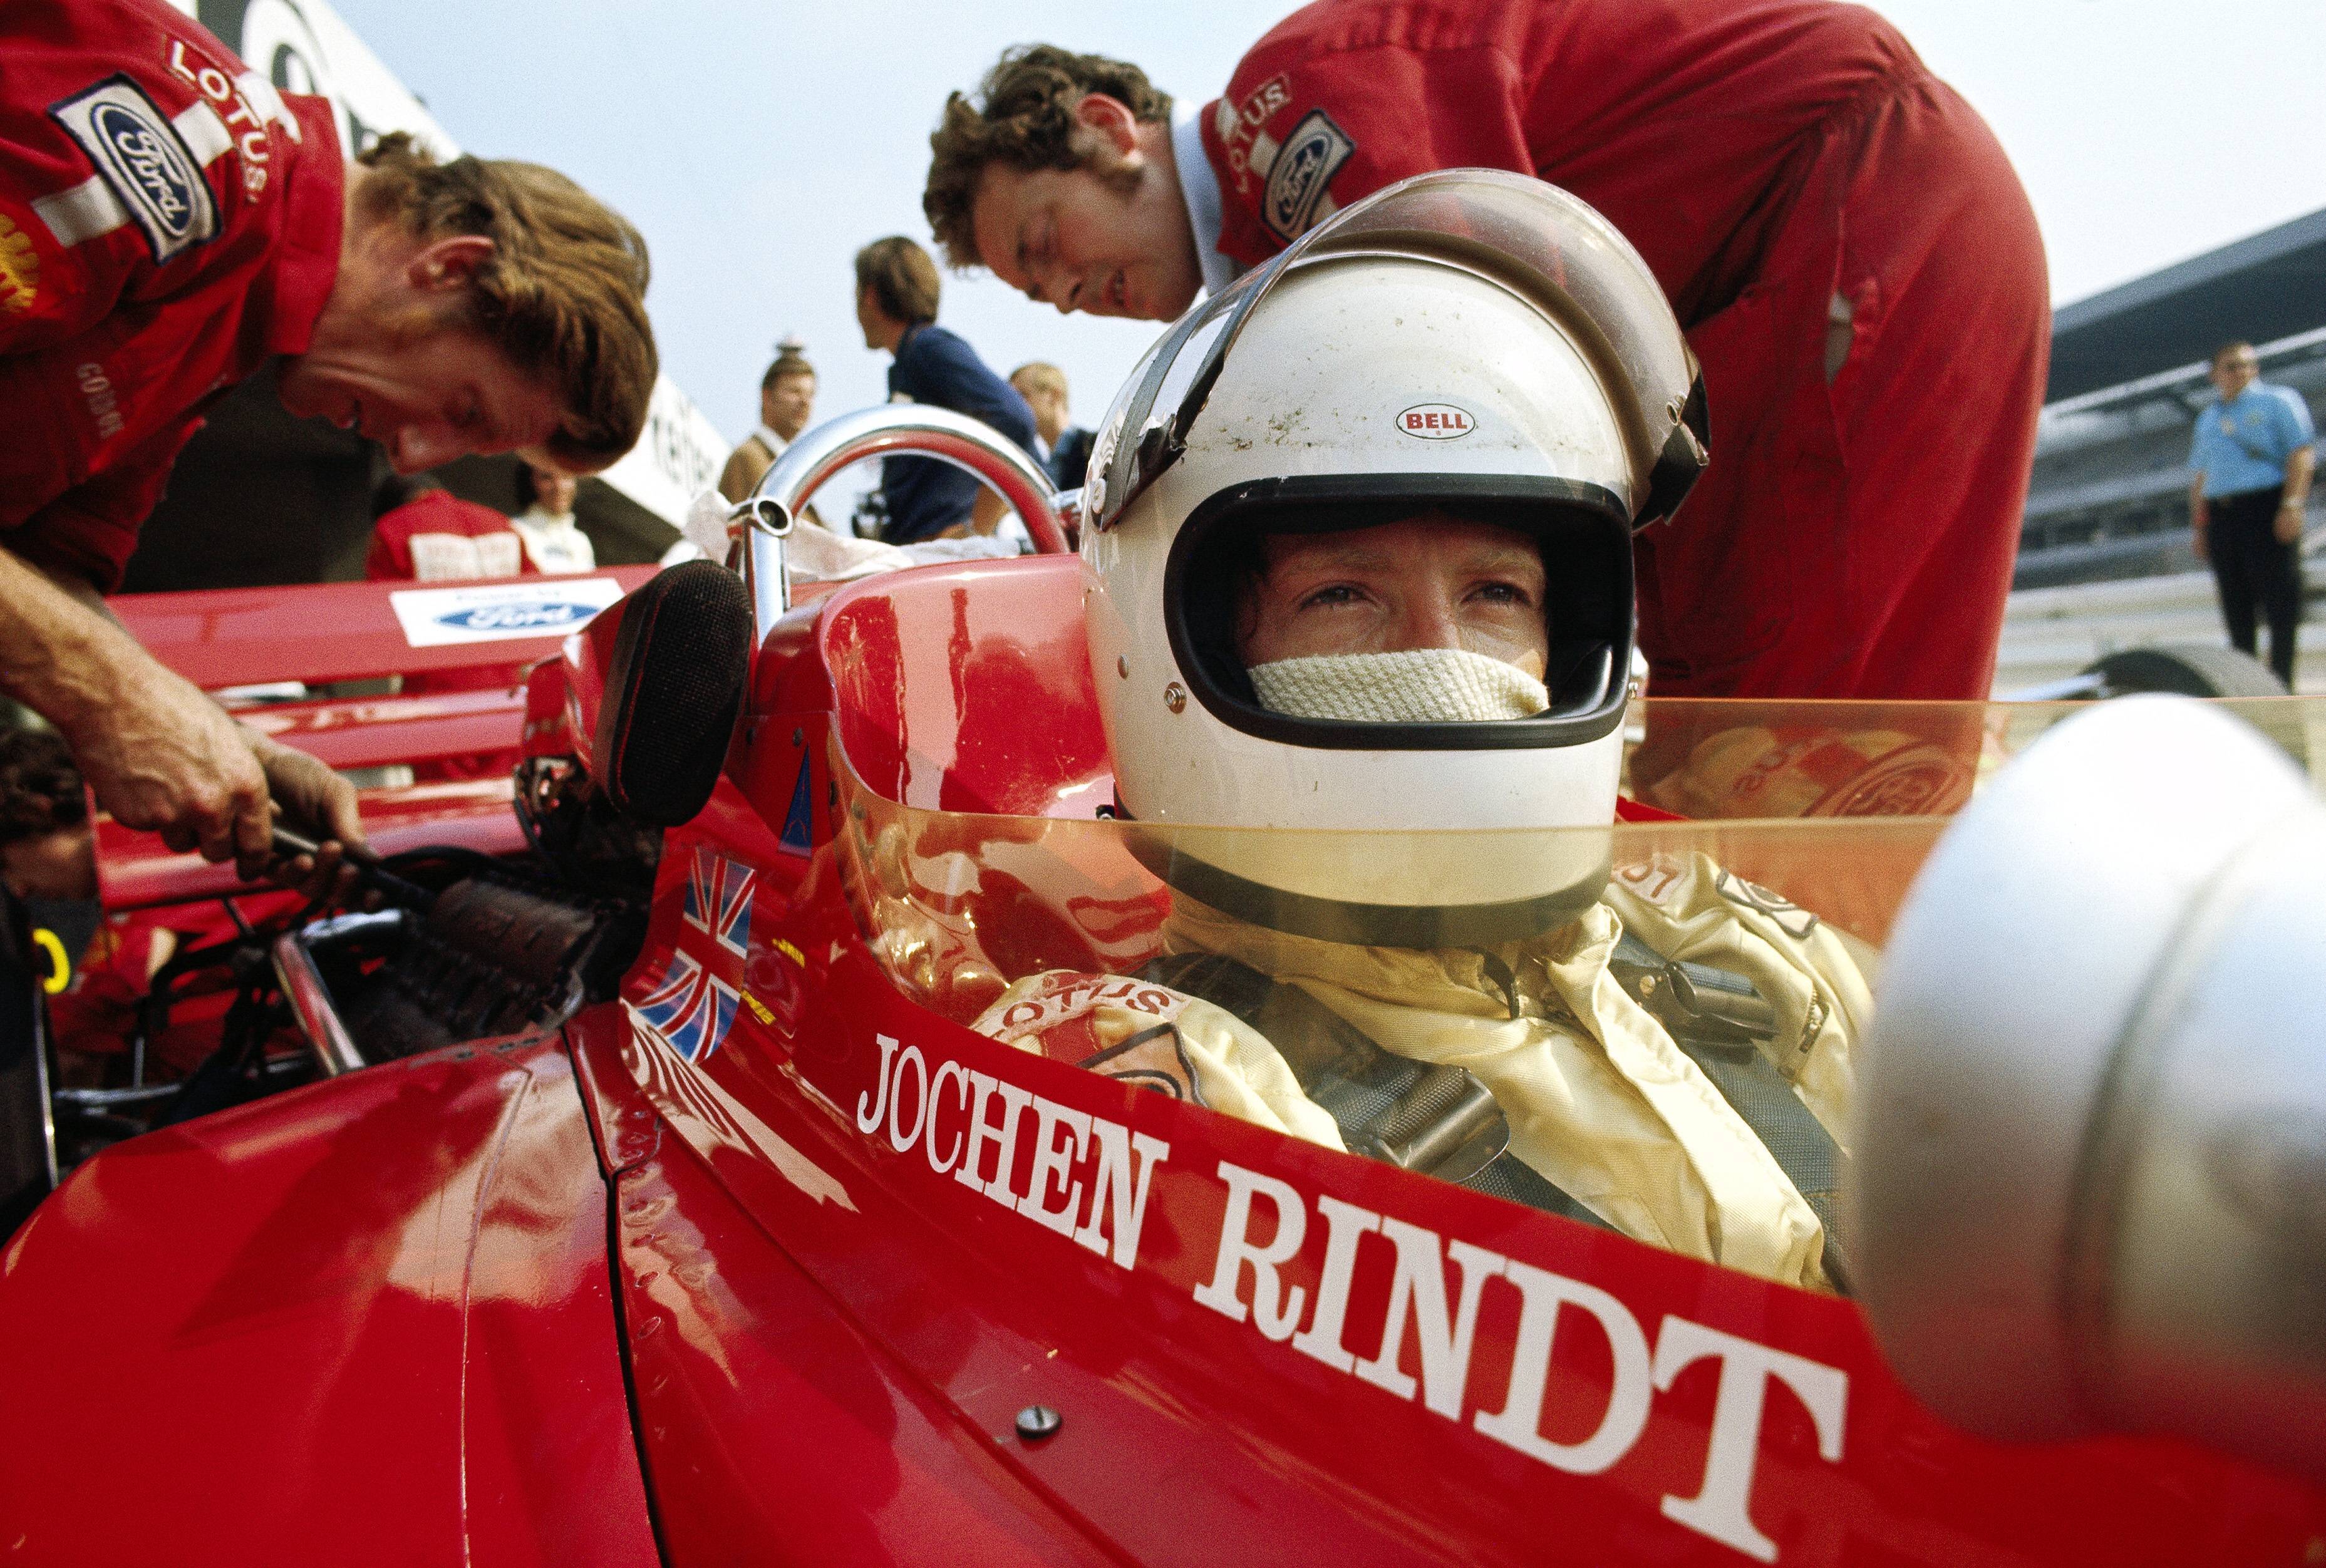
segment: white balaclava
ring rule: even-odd
[[[1270,710],[1302,718],[1381,723],[1412,723],[1506,720],[1531,717],[1549,708],[1546,684],[1503,660],[1460,649],[1428,648],[1386,653],[1298,657],[1252,666],[1247,671],[1261,705]]]

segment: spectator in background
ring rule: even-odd
[[[1037,440],[1033,416],[1025,399],[989,368],[963,339],[935,324],[940,290],[938,269],[926,250],[907,237],[889,237],[867,245],[855,257],[858,317],[868,347],[892,354],[888,383],[891,403],[922,402],[963,413],[993,427],[1033,455]],[[965,472],[930,458],[891,458],[882,460],[881,493],[887,516],[880,538],[896,545],[994,531],[1006,508],[1000,497]]]
[[[804,345],[797,339],[786,339],[777,345],[777,354],[761,379],[760,423],[730,455],[718,483],[719,493],[730,503],[740,503],[754,491],[768,469],[812,419],[817,383],[815,370],[804,354]]]
[[[1046,468],[1060,490],[1078,489],[1084,483],[1093,438],[1092,431],[1069,424],[1069,387],[1063,371],[1053,364],[1030,361],[1011,373],[1009,383],[1025,398],[1031,408]]]
[[[511,577],[541,570],[526,558],[522,540],[507,517],[492,508],[451,496],[433,475],[424,473],[406,478],[390,477],[374,492],[375,530],[365,564],[368,580],[414,580],[425,582]]]
[[[2250,655],[2256,652],[2256,608],[2257,600],[2269,624],[2269,665],[2290,691],[2293,688],[2296,632],[2303,610],[2298,543],[2314,466],[2315,427],[2299,393],[2258,382],[2258,357],[2251,344],[2235,340],[2216,351],[2210,371],[2219,396],[2197,416],[2189,463],[2193,472],[2190,500],[2193,552],[2212,568],[2224,619],[2233,645]]]
[[[366,563],[367,580],[434,582],[533,575],[542,571],[512,520],[490,507],[455,497],[430,473],[405,478],[390,476],[375,492],[374,506],[379,514]],[[526,665],[514,663],[404,673],[397,688],[407,697],[513,688],[522,680]],[[414,764],[413,778],[423,781],[505,776],[520,757],[513,749]],[[567,479],[566,504],[570,507],[572,482]]]
[[[544,574],[592,572],[596,565],[593,544],[577,524],[573,509],[579,481],[559,469],[521,459],[517,475],[518,499],[526,509],[508,521],[523,543],[526,564]]]

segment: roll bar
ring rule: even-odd
[[[1022,519],[1038,551],[1063,553],[1070,548],[1056,506],[1056,487],[1031,457],[1001,433],[976,420],[948,410],[922,404],[882,405],[839,416],[802,433],[773,464],[749,497],[730,509],[730,521],[745,523],[741,569],[753,602],[755,649],[791,603],[783,542],[807,498],[841,469],[870,457],[926,456],[964,470],[999,492]]]

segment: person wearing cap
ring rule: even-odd
[[[1093,456],[1084,542],[1087,645],[1129,849],[1168,886],[1163,953],[1126,986],[1068,970],[1016,975],[974,1025],[991,1035],[1329,1146],[1363,1153],[1767,1278],[1822,1288],[1846,1278],[1836,1207],[1855,1040],[1871,1006],[1849,938],[1698,854],[1613,867],[1605,828],[1616,816],[1633,632],[1631,533],[1682,505],[1704,455],[1678,432],[1696,367],[1653,277],[1596,212],[1546,184],[1465,171],[1415,179],[1387,193],[1369,228],[1354,209],[1261,287],[1214,305],[1151,351]],[[1698,1011],[1669,1011],[1670,977],[1685,962]]]
[[[972,95],[952,96],[935,135],[923,206],[947,255],[1061,310],[1168,320],[1364,197],[1416,172],[1473,166],[1509,170],[1568,189],[1605,214],[1648,262],[1703,363],[1710,425],[1721,452],[1684,524],[1649,531],[1636,542],[1642,643],[1660,694],[1982,699],[1989,692],[2050,351],[2047,272],[2033,211],[2008,162],[1978,116],[1874,12],[1826,0],[1334,1],[1296,11],[1251,48],[1213,101],[1179,108],[1133,64],[1043,45],[1010,50]]]
[[[121,821],[255,875],[270,861],[276,806],[323,838],[326,863],[361,834],[353,789],[313,758],[250,731],[144,652],[103,611],[176,457],[210,401],[270,363],[285,408],[362,431],[405,474],[468,454],[525,451],[571,473],[607,468],[642,431],[657,363],[643,300],[649,266],[638,232],[563,176],[536,165],[464,157],[443,163],[405,134],[388,135],[350,160],[325,100],[279,91],[181,12],[158,0],[67,0],[24,11],[0,37],[0,409],[11,435],[0,450],[0,689],[65,734],[99,804]]]
[[[760,386],[760,422],[730,456],[716,487],[729,503],[740,503],[752,494],[769,468],[813,418],[817,380],[815,370],[805,354],[805,345],[796,339],[785,339],[765,373]]]

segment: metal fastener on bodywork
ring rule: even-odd
[[[1179,683],[1175,682],[1167,685],[1164,691],[1164,700],[1168,710],[1175,714],[1183,711],[1186,703],[1186,692]]]
[[[1022,1441],[1033,1442],[1054,1435],[1062,1424],[1062,1416],[1056,1409],[1035,1404],[1021,1409],[1015,1417],[1015,1430]]]
[[[1130,673],[1129,662],[1126,654],[1119,654],[1117,662],[1118,673],[1120,678],[1128,679]]]

